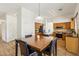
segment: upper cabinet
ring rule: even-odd
[[[66,21],[65,26],[66,29],[70,29],[71,27],[71,22],[67,22]]]
[[[41,23],[39,23],[35,22],[35,34],[39,34],[43,32],[40,32],[40,27],[44,25]]]
[[[71,29],[75,29],[75,21],[72,17],[71,22]]]
[[[35,28],[36,30],[40,28],[40,26],[44,25],[41,23],[35,23]]]
[[[63,22],[61,23],[54,23],[54,29],[70,29],[70,27],[71,23],[69,22]]]

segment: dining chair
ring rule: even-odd
[[[15,48],[16,53],[15,51],[15,56],[18,56],[18,41],[19,40],[15,39],[15,44],[16,44],[15,46],[16,50]]]
[[[21,55],[24,56],[37,56],[38,55],[37,52],[34,51],[33,53],[30,53],[27,43],[21,40],[18,40],[18,43],[20,47]]]
[[[25,35],[25,39],[26,38],[32,37],[32,35]]]
[[[30,52],[28,53],[33,53],[34,51],[34,49],[29,46],[28,47]],[[25,37],[26,39],[30,37],[32,37],[32,35],[30,33],[29,35],[25,35]]]
[[[55,40],[52,40],[48,47],[45,49],[43,53],[44,53],[44,56],[46,54],[50,56],[51,56],[51,55],[53,51],[53,55],[56,55],[57,51],[54,49],[57,49],[56,44],[57,46],[57,38],[53,39]]]
[[[43,36],[49,37],[51,35],[43,34]]]

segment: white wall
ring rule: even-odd
[[[34,16],[33,12],[24,8],[22,8],[22,37],[24,37],[26,35],[30,34],[34,34]]]
[[[17,11],[17,38],[20,38],[21,36],[21,26],[22,28],[21,24],[22,20],[21,22],[22,14],[21,16],[22,11],[21,13],[21,9],[20,7]]]
[[[2,34],[1,23],[0,25],[0,40],[2,36]]]
[[[5,32],[5,20],[4,19],[0,19],[0,38],[2,41],[3,37],[5,40],[5,35],[4,37]]]
[[[5,18],[5,22],[2,23],[2,40],[5,40],[3,41],[8,42],[14,40],[16,37],[17,39],[17,20],[16,15],[12,15],[14,14],[10,15],[12,14],[8,15],[10,14],[6,14]]]
[[[7,42],[11,41],[17,38],[17,20],[16,15],[11,15],[7,14],[6,17],[7,29]]]
[[[52,34],[53,32],[53,23],[51,22],[46,22],[44,25],[43,31],[44,29],[44,34]]]
[[[2,27],[1,29],[2,25],[2,19],[0,19],[0,40],[2,36]]]
[[[19,36],[18,37],[18,38],[23,37],[25,37],[25,35],[29,35],[30,34],[34,35],[35,31],[34,28],[35,30],[34,26],[35,16],[33,12],[27,9],[23,8],[22,7],[18,13],[16,14],[18,14],[17,17],[18,15],[17,21],[18,19],[17,23],[18,21],[17,25],[19,25],[18,28],[20,28],[16,31],[18,31],[18,35],[21,35]]]
[[[6,22],[4,22],[1,24],[2,28],[2,40],[6,42],[7,40],[7,31],[6,26]]]
[[[78,11],[78,15],[76,19],[75,20],[75,29],[78,34],[79,26],[79,4],[77,4],[77,6],[75,10],[74,17]]]
[[[70,22],[70,19],[68,18],[56,18],[58,19],[53,19],[53,23],[65,22]]]

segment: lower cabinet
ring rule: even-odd
[[[70,52],[75,53],[73,54],[78,54],[79,56],[79,39],[76,37],[66,37],[66,49]]]

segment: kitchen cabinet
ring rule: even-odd
[[[65,25],[65,29],[70,29],[71,27],[71,23],[70,22],[66,22]]]
[[[70,37],[66,37],[66,49],[70,52],[74,53],[75,54],[79,54],[79,39],[76,37],[72,37],[74,36]]]
[[[71,19],[71,29],[75,29],[75,20],[73,19]]]
[[[71,27],[70,28],[71,23],[69,22],[63,22],[61,23],[54,23],[54,27],[53,25],[54,29],[60,28],[61,29],[70,29]]]
[[[44,25],[41,23],[35,23],[35,29],[39,29],[40,27],[40,26]]]
[[[44,26],[43,25],[42,23],[37,23],[36,21],[35,26],[35,35],[42,35],[44,33],[40,32],[39,33],[40,26]]]

